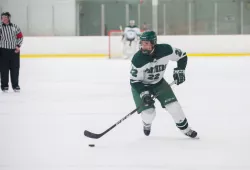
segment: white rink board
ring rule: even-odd
[[[109,49],[109,45],[108,37],[102,36],[86,36],[84,37],[25,37],[24,42],[21,53],[23,55],[34,55],[49,54],[53,55],[60,54],[65,54],[74,55],[79,54],[92,56],[93,55],[107,56]],[[189,53],[196,54],[206,54],[217,53],[219,54],[224,53],[228,54],[233,53],[250,53],[250,35],[224,35],[218,36],[158,36],[158,43],[168,43]],[[121,38],[122,37],[116,36],[110,38],[112,43],[111,48],[114,54],[121,54],[122,51]]]
[[[179,86],[174,86],[173,89],[181,104],[190,124],[200,135],[201,140],[193,140],[186,137],[177,130],[170,115],[157,104],[157,114],[153,124],[151,136],[146,138],[143,134],[140,115],[136,114],[129,118],[102,138],[97,140],[91,140],[84,137],[82,132],[86,129],[98,133],[110,126],[129,112],[135,108],[131,95],[129,81],[129,71],[130,64],[128,60],[86,59],[22,59],[20,77],[21,93],[14,93],[0,94],[0,170],[7,170],[250,170],[250,139],[249,132],[250,128],[249,99],[250,94],[249,67],[250,58],[189,58],[186,74],[186,82]],[[168,81],[172,82],[172,69],[176,66],[172,61],[167,69],[165,77]],[[95,148],[88,148],[89,143],[97,144]]]

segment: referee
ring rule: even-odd
[[[3,92],[7,92],[9,88],[9,71],[10,73],[12,87],[15,92],[20,92],[19,79],[20,57],[20,48],[23,41],[23,36],[21,31],[19,27],[15,24],[11,23],[10,19],[11,17],[10,13],[8,12],[4,12],[1,14],[0,35],[0,49],[1,79],[1,88]]]

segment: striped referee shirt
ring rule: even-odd
[[[23,36],[21,31],[19,27],[15,24],[11,23],[7,25],[3,23],[0,23],[0,48],[11,49],[15,49],[17,47],[21,47],[23,40]]]

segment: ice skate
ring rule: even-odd
[[[151,125],[149,124],[147,124],[143,122],[143,126],[144,134],[147,136],[149,136],[151,131]]]
[[[198,136],[197,132],[191,129],[190,129],[186,132],[184,132],[185,135],[191,138],[198,138],[197,134]]]

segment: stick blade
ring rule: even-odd
[[[90,132],[86,130],[85,129],[84,134],[85,136],[90,138],[97,139],[101,137],[103,135],[101,134],[97,134]]]

